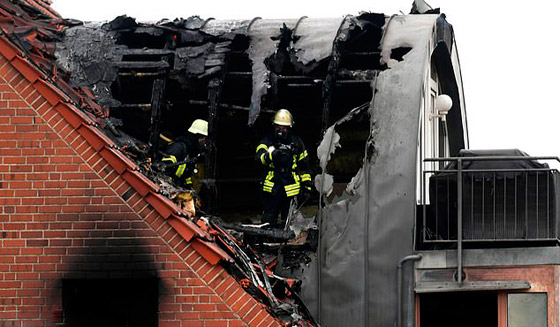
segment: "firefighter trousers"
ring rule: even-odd
[[[276,190],[278,191],[270,193],[268,192],[263,192],[263,214],[262,223],[269,223],[271,227],[278,228],[283,228],[287,218],[290,206],[290,202],[293,197],[287,197],[286,193],[281,190]],[[281,217],[280,221],[278,221],[278,217],[279,213]]]

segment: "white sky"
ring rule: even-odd
[[[432,7],[439,7],[454,27],[461,64],[466,101],[471,149],[518,148],[534,156],[560,156],[560,106],[557,100],[560,95],[560,61],[557,57],[560,27],[560,1],[550,0],[517,1],[447,0],[427,0]],[[189,17],[196,14],[204,18],[229,19],[274,18],[325,17],[338,17],[363,11],[381,12],[389,15],[401,12],[407,14],[410,10],[413,0],[321,0],[291,0],[271,1],[231,0],[111,0],[82,1],[76,0],[54,0],[52,7],[64,17],[90,21],[110,20],[123,13],[142,21],[156,21],[163,18]]]

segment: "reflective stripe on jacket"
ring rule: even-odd
[[[288,197],[297,196],[300,192],[301,186],[301,182],[311,182],[311,177],[309,171],[308,154],[301,139],[295,136],[291,136],[285,143],[280,144],[269,137],[264,138],[256,148],[256,160],[260,162],[267,170],[262,182],[263,186],[262,191],[272,193],[275,188],[282,188]],[[280,147],[286,147],[290,149],[291,153],[291,157],[290,164],[286,167],[275,167],[273,159],[273,152],[270,147],[274,147],[274,151],[280,151]]]
[[[186,176],[185,172],[187,169],[187,165],[188,164],[184,163],[180,165],[178,165],[176,169],[172,169],[175,167],[171,167],[169,170],[169,174],[173,173],[174,175],[174,179],[180,180],[182,179],[187,186],[193,185],[192,184],[192,176]],[[171,155],[170,155],[169,156],[162,159],[162,162],[174,164],[178,162],[175,156]]]

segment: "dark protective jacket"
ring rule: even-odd
[[[196,170],[196,164],[202,153],[197,141],[190,137],[181,137],[169,145],[164,151],[165,155],[161,161],[167,165],[165,169],[166,174],[172,177],[173,180],[177,183],[188,187],[192,187],[192,177]]]
[[[266,169],[266,173],[263,179],[263,192],[274,193],[281,191],[285,192],[288,197],[297,196],[300,192],[302,182],[310,190],[311,178],[309,168],[308,155],[303,142],[300,138],[289,133],[285,140],[270,136],[265,137],[259,144],[256,149],[256,158]],[[273,146],[275,151],[269,151]]]

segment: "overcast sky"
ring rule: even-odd
[[[560,60],[557,55],[560,24],[558,17],[559,1],[551,0],[516,1],[448,0],[427,0],[432,7],[439,7],[454,27],[462,70],[471,149],[518,148],[534,156],[560,156],[560,119],[558,99],[560,95]],[[388,15],[409,12],[413,0],[340,0],[336,1],[304,0],[260,1],[238,0],[111,0],[82,1],[74,0],[54,0],[52,7],[65,17],[89,21],[111,20],[119,15],[125,14],[143,21],[156,21],[163,18],[189,17],[196,14],[204,18],[229,19],[274,18],[325,17],[339,17],[348,14],[357,14],[361,11],[381,12]]]

